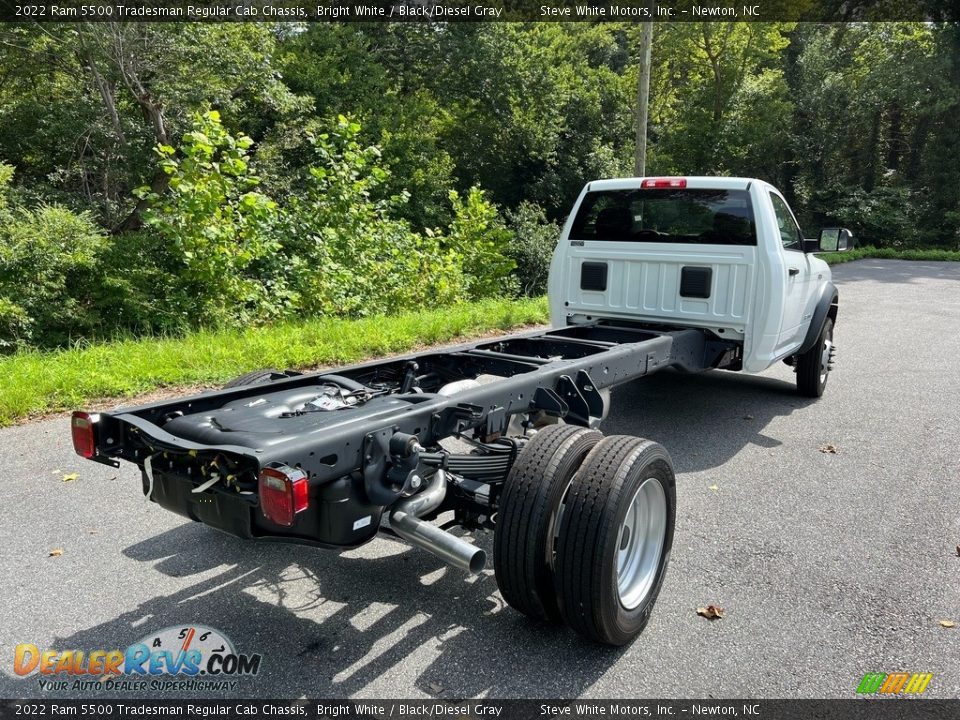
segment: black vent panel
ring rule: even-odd
[[[608,267],[607,263],[597,262],[583,262],[581,266],[580,290],[603,291],[607,290]]]
[[[681,272],[680,297],[701,298],[709,298],[711,294],[712,278],[712,268],[706,267],[683,267]]]

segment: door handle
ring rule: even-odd
[[[790,267],[789,269],[788,267],[788,275],[792,277],[798,275],[800,271],[799,268]]]

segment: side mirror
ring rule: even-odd
[[[822,252],[841,252],[849,250],[853,248],[853,236],[851,232],[844,228],[825,228],[821,230],[819,238],[817,251]]]

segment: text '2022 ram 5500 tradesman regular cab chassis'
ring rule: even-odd
[[[662,583],[672,544],[676,505],[674,469],[668,452],[656,442],[629,436],[604,436],[596,429],[608,410],[609,388],[667,367],[693,372],[712,368],[758,372],[781,360],[794,367],[801,394],[821,396],[831,366],[838,299],[828,266],[812,253],[844,250],[852,244],[849,231],[829,228],[816,240],[805,240],[785,200],[771,185],[755,179],[690,177],[592,181],[584,188],[565,224],[549,273],[551,328],[310,374],[266,370],[250,373],[213,392],[111,412],[72,414],[71,427],[75,450],[84,457],[113,465],[124,459],[141,467],[143,494],[162,507],[242,538],[343,549],[359,546],[383,532],[431,552],[453,566],[476,574],[486,565],[485,552],[448,528],[493,529],[493,561],[498,588],[509,605],[532,617],[567,623],[588,638],[618,646],[632,640],[645,626]]]

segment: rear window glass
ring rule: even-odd
[[[593,240],[639,242],[697,243],[736,245],[756,245],[756,235],[749,193],[743,190],[667,189],[590,191],[585,197],[574,220],[570,237],[574,240]]]

